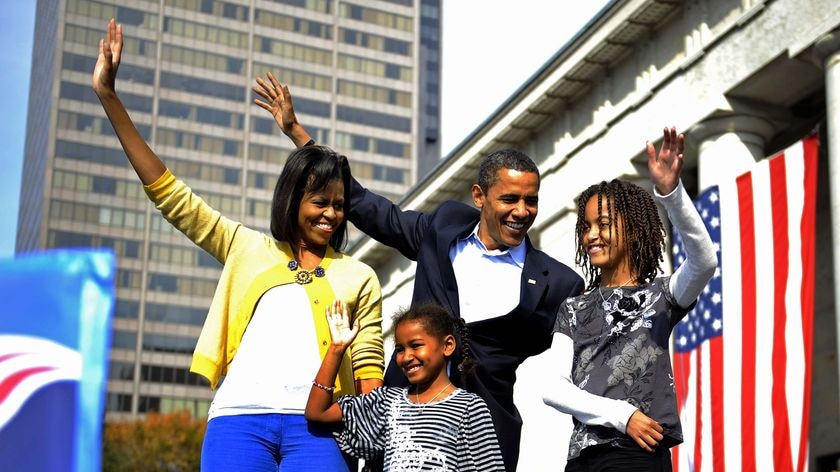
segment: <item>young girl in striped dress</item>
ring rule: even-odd
[[[466,328],[443,307],[436,305],[417,306],[397,314],[394,319],[396,361],[407,377],[411,385],[407,388],[383,386],[360,396],[342,396],[333,404],[333,384],[340,361],[358,332],[359,326],[350,326],[346,307],[340,302],[336,302],[326,310],[332,343],[313,382],[304,416],[311,421],[325,423],[343,422],[343,428],[335,434],[340,447],[345,453],[367,460],[384,457],[384,471],[435,471],[439,472],[504,471],[501,454],[488,408],[480,397],[452,385],[447,374],[447,365],[450,357],[460,345],[462,361],[458,368],[467,372],[474,366],[466,345]]]

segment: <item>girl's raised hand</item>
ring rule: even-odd
[[[346,349],[352,343],[359,331],[360,327],[358,320],[351,326],[346,304],[336,299],[332,304],[326,308],[326,315],[332,340],[332,346],[336,348]]]
[[[651,179],[660,195],[666,195],[671,193],[677,186],[679,182],[681,170],[683,163],[683,155],[685,144],[685,138],[683,133],[677,134],[676,129],[665,127],[663,131],[664,135],[662,145],[657,156],[654,146],[649,142],[645,144],[649,155],[648,164]]]
[[[118,25],[113,18],[109,22],[106,31],[106,38],[100,39],[99,48],[99,53],[92,77],[92,86],[96,94],[99,96],[106,92],[113,92],[115,89],[115,81],[121,58],[121,52],[123,45],[122,25]]]

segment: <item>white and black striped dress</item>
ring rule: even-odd
[[[505,471],[491,416],[485,402],[477,395],[458,389],[442,400],[426,404],[417,404],[409,401],[406,388],[380,387],[367,394],[341,397],[338,401],[341,407],[344,425],[343,430],[335,435],[342,450],[351,455],[365,459],[371,459],[384,456],[384,471],[432,471],[436,472]]]

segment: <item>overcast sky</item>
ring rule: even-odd
[[[443,156],[447,154],[508,98],[560,48],[570,39],[608,2],[604,0],[577,1],[534,0],[443,0],[442,106],[441,136]],[[0,11],[0,108],[0,160],[5,178],[0,190],[0,257],[10,257],[14,252],[29,83],[34,23],[35,0],[5,0]]]

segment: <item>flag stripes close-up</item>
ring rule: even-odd
[[[815,225],[818,137],[809,136],[770,158],[757,162],[749,172],[705,190],[694,201],[717,248],[719,268],[691,311],[674,329],[674,379],[685,442],[672,450],[675,472],[807,470],[814,293]],[[684,257],[678,237],[674,236],[674,266],[680,265]]]

